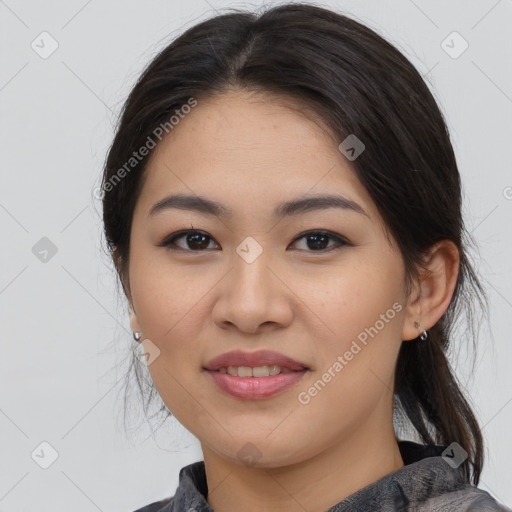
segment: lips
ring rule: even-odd
[[[220,355],[209,361],[204,367],[208,371],[217,371],[222,368],[233,367],[257,367],[277,365],[282,368],[286,368],[292,371],[299,371],[308,369],[306,365],[282,354],[272,351],[263,350],[255,352],[232,351]]]
[[[287,356],[273,351],[262,350],[257,352],[234,351],[223,354],[209,361],[204,368],[209,376],[221,391],[236,398],[246,400],[256,400],[269,398],[280,393],[296,384],[302,379],[309,369],[306,365]],[[259,376],[251,375],[251,368],[254,372],[258,371]]]

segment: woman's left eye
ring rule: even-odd
[[[306,242],[307,247],[310,248],[312,247],[316,250],[308,252],[330,251],[337,249],[346,245],[350,244],[340,236],[330,232],[321,230],[323,231],[311,231],[307,233],[300,235],[293,241],[295,242],[302,239],[308,240]],[[326,250],[326,244],[329,239],[331,239],[335,241],[334,247],[330,247]]]
[[[214,239],[205,232],[198,230],[186,230],[171,234],[157,245],[167,247],[171,250],[193,252],[204,252]],[[338,235],[324,230],[310,231],[302,234],[295,238],[292,244],[304,239],[308,249],[313,249],[306,252],[328,252],[342,247],[346,245],[350,245],[345,239]],[[184,238],[185,247],[178,245],[176,241]],[[335,241],[334,246],[329,246],[329,240]]]

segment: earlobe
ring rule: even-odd
[[[420,291],[420,295],[411,293],[412,301],[407,305],[402,331],[402,340],[406,341],[417,338],[421,334],[420,326],[421,328],[423,318],[421,313],[422,309],[422,296]],[[428,329],[428,326],[423,328]]]
[[[459,252],[457,246],[449,240],[442,240],[433,246],[423,268],[418,282],[409,296],[413,300],[407,305],[402,334],[402,340],[409,340],[417,338],[423,331],[429,329],[436,324],[445,312],[451,301],[457,280],[459,269]],[[420,328],[416,327],[419,323]]]

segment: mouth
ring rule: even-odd
[[[264,399],[275,395],[296,384],[310,369],[302,363],[294,360],[285,355],[270,351],[261,351],[252,353],[239,351],[233,351],[219,356],[207,363],[203,369],[209,374],[213,381],[221,391],[237,398],[249,400]]]

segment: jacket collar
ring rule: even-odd
[[[405,511],[409,505],[429,499],[443,494],[461,489],[469,484],[463,472],[463,465],[453,469],[441,455],[446,446],[425,446],[409,441],[397,441],[405,465],[375,482],[354,493],[332,507],[326,512],[369,512],[377,510]],[[208,490],[203,460],[181,468],[179,476],[179,484],[172,502],[160,512],[176,512],[190,510],[197,512],[214,512],[206,500]]]

